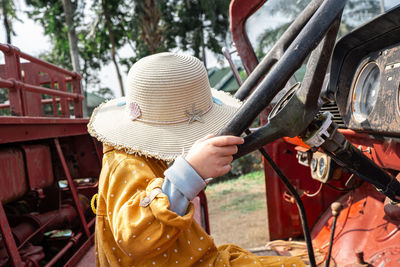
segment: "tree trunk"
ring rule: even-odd
[[[141,2],[142,8],[144,12],[141,16],[141,24],[140,24],[142,35],[142,39],[147,45],[148,50],[150,54],[157,53],[158,49],[160,49],[162,37],[161,33],[159,29],[159,24],[161,17],[160,11],[155,0],[146,0]]]
[[[2,5],[3,19],[3,24],[5,28],[6,32],[6,39],[8,44],[11,44],[11,30],[10,23],[9,23],[7,10],[8,10],[7,6],[8,4],[6,0],[3,0],[1,1]]]
[[[73,71],[81,75],[81,71],[79,59],[78,41],[73,23],[73,10],[71,0],[62,0],[62,3],[65,15],[66,22],[68,29],[68,33],[69,47],[71,58],[73,69]],[[83,116],[86,117],[88,116],[87,102],[86,98],[87,96],[86,91],[87,90],[83,89],[84,99],[82,104],[83,106]]]
[[[201,43],[202,55],[203,63],[206,69],[207,69],[206,54],[206,49],[204,41],[204,35],[203,24],[200,29],[201,33],[200,32],[201,36]]]
[[[116,58],[115,38],[112,29],[111,24],[111,20],[106,0],[102,0],[102,5],[107,27],[109,33],[109,37],[111,45],[111,54],[113,62],[115,66],[119,82],[121,92],[121,96],[125,96],[123,84],[118,64]]]
[[[384,4],[384,0],[380,0],[380,5],[381,13],[384,13],[385,11]]]

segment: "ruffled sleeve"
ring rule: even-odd
[[[158,193],[149,205],[141,206],[139,203],[155,189],[161,189],[164,179],[156,177],[151,167],[147,161],[140,157],[132,157],[121,160],[110,173],[108,191],[103,193],[107,203],[107,215],[114,238],[122,251],[129,255],[142,258],[152,257],[168,249],[173,243],[181,232],[189,228],[192,222],[194,211],[192,203],[183,217],[170,210],[168,197],[163,193]]]
[[[170,210],[171,210],[182,216],[186,213],[190,201],[192,201],[206,186],[205,182],[184,158],[180,156],[175,161],[173,165],[164,172],[165,178],[162,186],[162,190],[168,197],[170,204]]]

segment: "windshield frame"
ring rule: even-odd
[[[245,25],[248,18],[258,10],[267,0],[250,1],[250,4],[248,0],[232,0],[230,7],[230,27],[232,35],[232,38],[239,56],[241,59],[243,66],[245,70],[248,75],[253,71],[258,64],[258,60],[254,50],[247,35],[246,29]]]

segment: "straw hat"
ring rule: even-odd
[[[215,90],[210,88],[207,72],[202,62],[192,56],[169,53],[160,53],[143,58],[133,65],[128,74],[127,83],[126,97],[118,98],[104,103],[95,109],[88,125],[89,133],[100,141],[117,149],[122,149],[129,153],[135,153],[168,161],[173,160],[184,151],[188,151],[194,142],[210,133],[216,133],[229,121],[242,103],[225,92]]]

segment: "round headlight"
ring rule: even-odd
[[[370,62],[363,67],[358,76],[356,82],[355,87],[353,91],[353,112],[355,119],[359,122],[365,121],[371,112],[376,103],[378,97],[378,93],[380,85],[380,70],[376,63]]]

